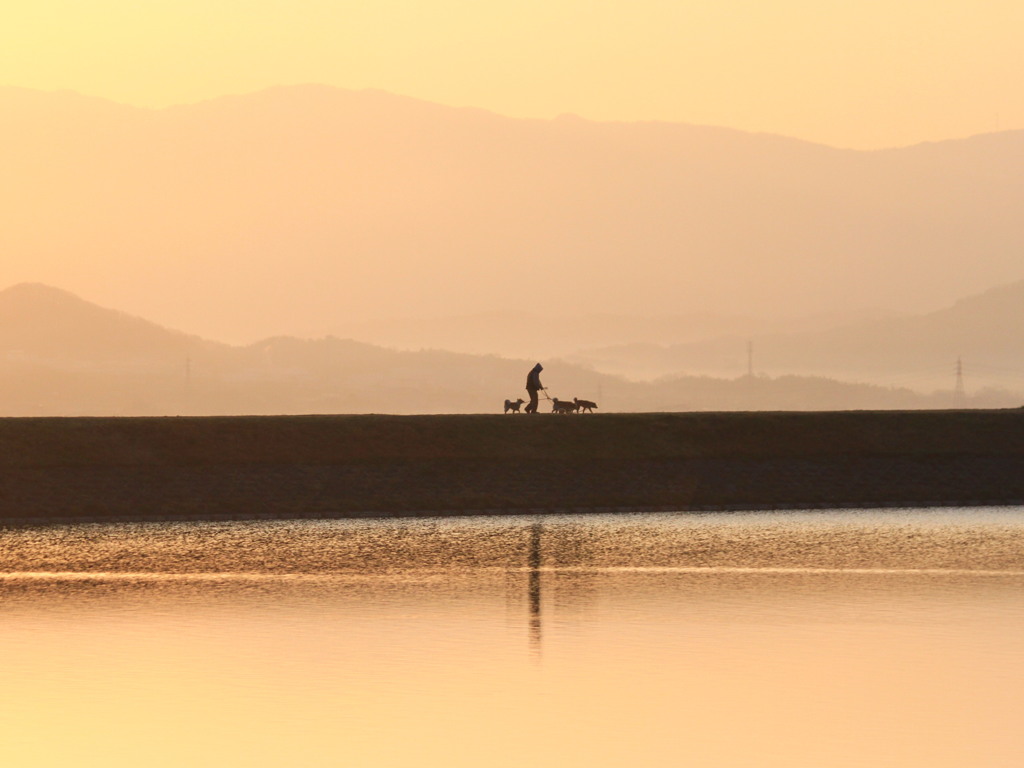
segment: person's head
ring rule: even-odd
[[[539,373],[539,372],[543,370],[542,364],[538,363],[537,363],[534,368],[533,370]]]

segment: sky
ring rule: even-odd
[[[297,83],[319,83],[346,88],[374,88],[454,106],[476,106],[514,117],[551,118],[567,112],[596,120],[664,120],[782,134],[839,147],[876,149],[1024,127],[1024,105],[1019,86],[1024,60],[1019,34],[1024,27],[1024,5],[1017,0],[864,0],[852,4],[814,0],[522,0],[514,4],[468,0],[301,0],[35,0],[6,6],[0,15],[0,85],[70,90],[141,106],[162,107]]]

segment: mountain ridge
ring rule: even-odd
[[[717,337],[684,344],[623,345],[587,350],[567,358],[609,372],[621,372],[631,366],[646,368],[647,378],[686,372],[719,375],[745,370],[748,340],[753,346],[759,369],[810,375],[899,379],[920,374],[921,381],[937,386],[949,381],[958,358],[963,358],[975,383],[1015,387],[1024,377],[1024,279],[961,298],[948,306],[921,314],[867,321],[814,331]],[[927,369],[935,369],[934,375],[926,375]]]
[[[73,89],[40,89],[11,85],[0,85],[0,99],[12,94],[36,100],[72,98],[81,102],[112,107],[119,111],[132,111],[140,114],[187,111],[193,108],[248,100],[280,93],[319,92],[335,95],[382,97],[388,99],[448,111],[494,117],[502,120],[536,123],[572,122],[580,124],[611,126],[650,126],[654,128],[667,126],[690,129],[727,132],[750,137],[762,137],[822,148],[842,153],[879,154],[898,152],[914,148],[925,149],[1024,133],[1024,129],[1003,129],[941,139],[932,139],[872,149],[843,147],[780,133],[745,129],[731,126],[662,119],[625,119],[605,120],[587,117],[572,113],[562,113],[550,118],[520,117],[505,114],[496,110],[468,105],[453,105],[373,87],[351,88],[309,81],[266,86],[252,90],[226,94],[155,107],[133,104],[108,97],[86,93]]]
[[[182,354],[191,349],[197,351],[224,346],[198,337],[169,329],[137,316],[99,306],[65,290],[40,283],[20,283],[0,291],[0,350],[43,358],[53,355],[66,359],[89,360],[144,360],[165,354],[170,349]]]
[[[0,160],[7,169],[0,195],[9,223],[0,234],[8,280],[59,284],[169,326],[233,341],[252,340],[275,333],[326,335],[361,321],[513,310],[542,314],[752,314],[854,312],[873,307],[919,312],[982,288],[1020,278],[1024,234],[1017,223],[1024,192],[1024,132],[921,149],[866,153],[721,129],[673,124],[522,120],[380,93],[285,89],[167,110],[82,120],[81,99],[53,96],[64,111],[5,108],[0,131]]]

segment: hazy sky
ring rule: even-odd
[[[451,105],[479,106],[512,116],[550,118],[566,111],[599,120],[660,119],[774,132],[844,147],[877,148],[1024,127],[1024,101],[1019,95],[1024,63],[1024,4],[1017,0],[771,0],[522,0],[510,4],[467,0],[107,0],[36,0],[7,4],[0,18],[0,84],[46,89],[70,89],[137,105],[164,106],[283,84],[314,82],[349,88],[377,88]]]

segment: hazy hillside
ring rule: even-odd
[[[129,364],[169,360],[184,362],[189,356],[206,357],[225,352],[228,348],[190,335],[168,330],[148,321],[89,303],[68,292],[40,284],[20,284],[0,291],[0,351],[9,358],[41,362],[54,361],[64,364],[76,362]]]
[[[477,110],[448,108],[377,92],[311,86],[282,88],[159,111],[133,109],[72,94],[0,89],[0,203],[6,215],[0,238],[3,282],[52,282],[170,326],[234,342],[279,333],[314,337],[376,320],[516,312],[541,316],[714,314],[767,317],[870,310],[923,311],[992,285],[1020,278],[1024,233],[1018,217],[1024,190],[1024,132],[1009,132],[953,142],[872,153],[837,150],[784,138],[678,124],[512,120]]]
[[[91,304],[67,292],[37,284],[22,284],[0,291],[0,415],[112,414],[117,415],[374,412],[492,412],[500,409],[505,398],[519,397],[532,362],[436,351],[400,352],[353,341],[327,337],[314,340],[277,336],[243,347],[234,347],[171,331],[144,320]],[[564,364],[545,381],[557,397],[595,397],[603,391],[601,382],[616,379]]]
[[[402,318],[374,322],[356,323],[346,327],[345,335],[373,344],[411,350],[435,348],[477,354],[498,354],[511,357],[559,357],[573,355],[584,349],[616,344],[650,343],[668,345],[738,334],[744,337],[775,331],[788,332],[847,324],[854,318],[837,315],[820,315],[800,317],[762,317],[712,314],[638,315],[595,314],[574,316],[517,312],[490,312],[470,315],[410,319]]]
[[[743,336],[729,335],[714,339],[678,345],[630,344],[598,348],[570,357],[574,361],[609,372],[652,378],[668,374],[696,373],[734,376],[747,369],[747,339],[753,342],[755,370],[776,375],[792,373],[887,381],[916,388],[951,387],[957,358],[962,357],[966,380],[974,386],[997,385],[1019,390],[1024,384],[1024,280],[963,299],[942,310],[918,315],[855,324],[825,331]]]
[[[140,415],[337,413],[500,413],[504,399],[522,396],[526,373],[536,361],[436,351],[398,351],[338,338],[303,339],[276,336],[242,348],[218,344],[166,330],[141,319],[97,307],[63,291],[36,285],[22,285],[0,292],[0,416],[53,415]],[[546,360],[542,379],[553,397],[597,399],[600,411],[750,410],[950,407],[954,402],[948,389],[933,394],[811,377],[682,377],[640,384],[556,359]],[[981,407],[1018,406],[1022,396],[1006,392],[975,392],[965,405]]]

